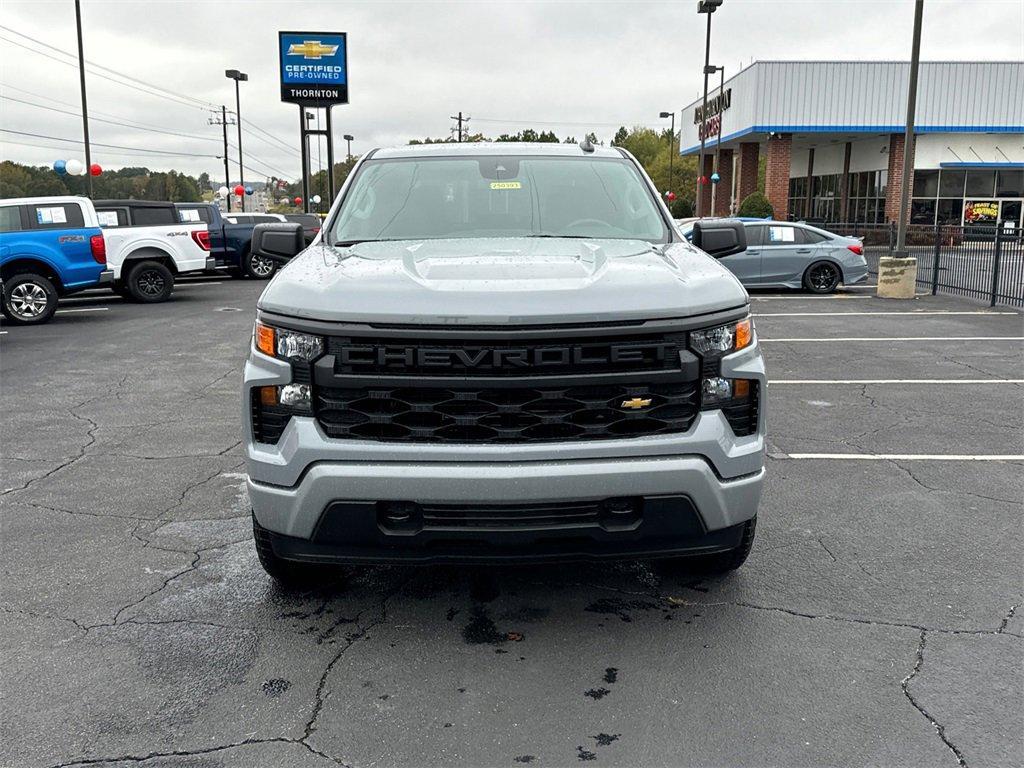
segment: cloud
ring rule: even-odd
[[[249,165],[268,175],[298,176],[298,108],[278,100],[276,34],[279,29],[348,31],[351,104],[333,110],[339,157],[344,150],[343,133],[353,133],[356,153],[378,145],[403,144],[413,137],[448,135],[452,115],[460,110],[471,116],[470,130],[492,135],[532,126],[579,137],[591,129],[607,140],[619,124],[659,125],[658,113],[688,104],[700,90],[705,30],[692,2],[323,2],[83,2],[86,59],[213,105],[234,105],[233,84],[222,75],[225,68],[243,69],[251,79],[242,85],[242,116],[285,142],[291,151],[244,125],[243,145]],[[913,3],[727,0],[713,18],[712,61],[732,72],[756,59],[904,59],[908,57]],[[123,150],[95,148],[94,159],[107,167],[142,165],[223,176],[219,127],[208,124],[209,111],[127,88],[92,72],[88,75],[90,113],[113,122],[91,122],[93,142],[192,154],[185,157],[125,154]],[[922,53],[925,59],[1023,59],[1024,4],[1014,0],[964,3],[932,0],[926,5]],[[79,101],[77,69],[0,41],[2,94],[75,112]],[[3,24],[73,54],[77,52],[72,4],[5,0]],[[81,137],[81,118],[0,100],[4,128],[74,139]],[[80,145],[64,144],[66,151],[10,143],[23,137],[1,134],[2,158],[40,164],[81,154]],[[127,121],[206,138],[187,138],[138,130]],[[45,101],[24,90],[66,103]]]

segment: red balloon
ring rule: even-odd
[[[245,188],[241,185],[237,185],[233,190],[235,195],[241,197],[245,195]]]
[[[707,176],[701,175],[699,178],[699,183],[702,185],[706,185],[710,182],[709,181]]]
[[[666,195],[667,200],[671,202],[675,200],[677,196],[676,196],[675,192],[669,191]]]
[[[302,198],[298,196],[294,198],[294,204],[297,205],[301,205],[302,203]]]
[[[102,169],[99,164],[93,163],[90,167],[90,174],[93,176],[98,176],[102,174]]]

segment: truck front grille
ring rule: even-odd
[[[699,391],[696,381],[648,385],[618,384],[603,386],[550,386],[486,388],[470,386],[455,388],[395,388],[383,386],[352,388],[316,387],[314,410],[320,426],[330,438],[414,441],[437,443],[522,443],[561,440],[610,439],[683,432],[687,430],[699,411]]]

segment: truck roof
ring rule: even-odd
[[[567,157],[611,157],[620,158],[624,156],[617,148],[593,145],[593,152],[585,152],[578,143],[571,144],[536,142],[509,143],[497,142],[488,143],[484,142],[447,142],[375,149],[367,155],[375,159],[429,157],[492,156],[544,156]]]
[[[20,205],[44,203],[62,203],[73,202],[78,203],[89,202],[88,198],[82,196],[64,195],[59,195],[55,196],[43,196],[1,199],[0,202],[5,205]]]
[[[97,200],[93,202],[96,208],[107,207],[125,207],[152,208],[160,208],[173,207],[174,203],[167,201],[156,201],[129,199],[121,200]]]

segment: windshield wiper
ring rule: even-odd
[[[337,247],[350,247],[364,243],[387,242],[396,240],[399,238],[386,238],[372,239],[366,238],[368,239],[358,239],[338,241],[328,244]]]

